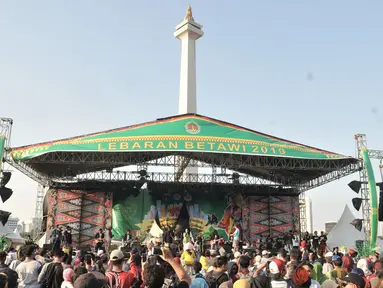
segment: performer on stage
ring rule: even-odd
[[[59,227],[54,227],[52,232],[51,235],[51,244],[53,244],[52,251],[57,251],[61,249],[62,233],[62,227],[58,228]]]
[[[105,232],[106,239],[105,249],[108,256],[110,253],[110,249],[113,236],[111,227],[107,227]]]
[[[63,236],[63,241],[66,246],[67,244],[67,247],[71,248],[72,246],[72,238],[71,227],[67,226],[66,229],[66,231],[64,231]]]
[[[234,227],[234,231],[231,235],[233,238],[233,246],[234,252],[237,252],[239,250],[240,236],[241,236],[240,233],[240,229],[239,224],[236,224]]]
[[[183,244],[186,244],[191,242],[191,237],[190,233],[188,229],[185,229],[185,231],[183,235]]]
[[[95,238],[95,250],[97,254],[98,250],[103,250],[104,241],[105,237],[105,234],[104,234],[102,229],[100,228],[98,233],[96,233]]]
[[[132,235],[130,230],[127,230],[127,231],[123,238],[123,246],[128,247],[130,247],[133,241],[133,235]]]
[[[163,237],[163,242],[166,247],[170,247],[170,246],[173,242],[174,236],[175,238],[174,233],[170,226],[168,226],[166,231],[164,232]]]

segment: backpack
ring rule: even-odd
[[[109,288],[122,288],[121,284],[120,275],[119,273],[113,272],[106,272],[105,276],[106,276]]]
[[[105,275],[107,279],[108,285],[109,288],[122,288],[121,279],[121,273],[114,272],[112,271],[107,271]],[[138,274],[138,278],[136,277],[134,277],[134,279],[131,285],[132,288],[139,288],[143,282],[140,274]]]
[[[63,273],[63,268],[61,263],[49,263],[45,272],[45,276],[42,283],[41,288],[45,288],[60,287],[56,285],[55,286],[56,275],[58,275],[62,277]]]
[[[219,288],[220,283],[219,283],[221,278],[225,275],[227,274],[223,273],[217,277],[214,277],[212,272],[211,274],[207,275],[206,280],[209,286],[209,288]]]
[[[254,277],[252,272],[246,273],[247,274],[240,272],[238,273],[239,277],[239,280],[245,280],[249,282],[249,284],[251,284]]]

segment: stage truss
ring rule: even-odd
[[[267,177],[262,178],[254,177],[249,175],[241,174],[239,178],[239,184],[246,185],[263,185],[272,184],[297,188],[299,192],[303,192],[325,184],[351,174],[359,170],[359,165],[351,163],[350,165],[343,167],[337,167],[336,171],[330,171],[335,168],[331,164],[331,169],[325,165],[321,164],[323,170],[328,169],[330,172],[317,178],[302,183],[293,177],[285,178],[271,172]],[[133,180],[137,179],[137,175],[136,171],[131,172],[121,171],[113,168],[72,176],[70,171],[57,177],[54,175],[46,175],[39,173],[23,162],[16,162],[8,155],[6,161],[26,175],[44,186],[48,186],[51,181],[82,181],[90,180],[107,181],[120,181]],[[217,174],[217,166],[226,166],[225,168],[235,171],[240,168],[238,164],[230,161],[230,156],[226,157],[216,157],[220,165],[212,165],[207,163],[196,161],[191,161],[194,167],[205,168],[210,168],[213,173],[197,173],[199,174],[186,173],[180,174],[176,172],[155,172],[149,173],[152,181],[163,182],[209,183],[219,183],[228,184],[232,183],[231,175],[227,175]],[[130,155],[131,161],[124,162],[119,162],[118,165],[125,166],[133,165],[130,163],[136,163],[137,171],[140,171],[142,167],[176,167],[178,155],[169,156],[153,161],[143,162],[141,158],[134,158],[134,155]],[[291,166],[291,162],[286,159],[272,161],[270,158],[269,161],[262,163],[263,167],[267,166],[280,169],[295,169]],[[314,166],[318,167],[319,164],[310,165],[313,161],[299,160],[300,164],[299,168],[307,167],[308,171]],[[281,162],[286,166],[277,166]],[[71,163],[77,163],[74,159]],[[110,163],[117,164],[112,162],[105,162]],[[246,166],[251,164],[249,162]],[[298,167],[296,163],[295,167]]]
[[[362,214],[364,227],[365,239],[367,242],[370,238],[371,227],[370,222],[370,198],[368,182],[367,170],[365,169],[363,161],[359,161],[359,177],[361,184],[361,188],[360,190],[362,202]],[[382,169],[383,154],[383,150],[373,150],[367,148],[367,140],[365,134],[355,134],[356,146],[357,150],[356,152],[358,159],[362,160],[362,156],[361,154],[364,149],[368,150],[368,155],[370,159],[375,159],[380,160],[380,169]]]
[[[274,157],[250,157],[227,154],[223,156],[218,154],[204,154],[204,162],[190,159],[190,154],[184,153],[171,155],[163,153],[96,153],[92,152],[72,153],[64,153],[56,152],[44,154],[33,159],[32,164],[14,160],[8,152],[10,148],[10,142],[13,120],[8,118],[1,118],[1,134],[7,137],[4,158],[6,162],[30,178],[39,183],[36,204],[36,218],[42,219],[41,210],[43,202],[44,188],[59,184],[73,187],[77,182],[77,189],[81,189],[86,181],[98,181],[114,183],[122,181],[138,181],[137,172],[147,170],[151,182],[168,183],[180,182],[186,184],[226,184],[236,186],[241,185],[246,186],[267,185],[293,189],[304,200],[304,192],[351,174],[361,169],[361,165],[350,160],[347,166],[336,161],[323,161],[304,159],[294,159]],[[42,164],[81,165],[85,163],[90,166],[103,168],[88,173],[78,174],[67,170],[58,174],[48,175],[37,171],[31,166]],[[272,170],[268,175],[258,178],[241,172],[245,167],[260,167]],[[295,177],[302,169],[307,172],[321,170],[325,174],[304,182]],[[307,226],[306,221],[306,209],[304,201],[300,200],[301,231],[305,231]],[[211,173],[184,173],[186,166],[211,169]],[[150,167],[174,168],[174,172],[149,172]],[[232,174],[226,174],[226,169],[240,172],[240,176],[234,184]],[[135,166],[137,171],[120,171],[118,167],[126,166]],[[282,177],[277,170],[290,170],[289,177]],[[184,161],[180,161],[181,156]]]

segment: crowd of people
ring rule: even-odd
[[[138,249],[115,249],[109,253],[104,249],[91,251],[77,250],[72,252],[67,246],[55,247],[50,251],[42,250],[32,244],[0,252],[0,288],[81,288],[85,287],[100,288],[169,288],[173,287],[212,288],[317,288],[321,287],[328,288],[346,287],[351,288],[372,288],[383,287],[383,262],[377,253],[367,258],[360,258],[354,250],[341,251],[336,247],[330,252],[322,244],[326,238],[313,234],[310,239],[303,237],[298,246],[289,247],[289,243],[277,249],[259,251],[247,249],[242,251],[238,245],[227,247],[220,241],[215,249],[201,249],[192,242],[184,243],[182,249],[173,250],[163,239],[153,238],[150,242]]]

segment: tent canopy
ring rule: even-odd
[[[360,240],[364,240],[364,233],[357,230],[354,226],[350,224],[355,218],[355,217],[347,205],[346,205],[342,214],[336,226],[332,229],[327,238],[327,246],[331,249],[335,247],[345,246],[348,248],[356,248],[355,241]]]
[[[0,237],[4,236],[8,239],[15,243],[22,244],[26,243],[25,242],[25,239],[20,236],[19,233],[16,233],[12,231],[7,227],[1,224],[0,222]]]
[[[298,182],[306,182],[340,169],[350,167],[359,161],[354,158],[275,137],[215,119],[195,114],[185,114],[157,120],[150,122],[97,133],[21,147],[12,148],[9,152],[14,161],[23,163],[39,173],[55,177],[62,177],[69,171],[74,175],[127,166],[159,159],[169,156],[179,155],[198,161],[214,165],[220,165],[218,158],[221,159],[230,157],[230,164],[227,168],[256,177],[267,178],[271,175],[279,175],[285,178],[294,178]],[[286,167],[291,167],[290,172]],[[84,159],[81,155],[87,155]]]

